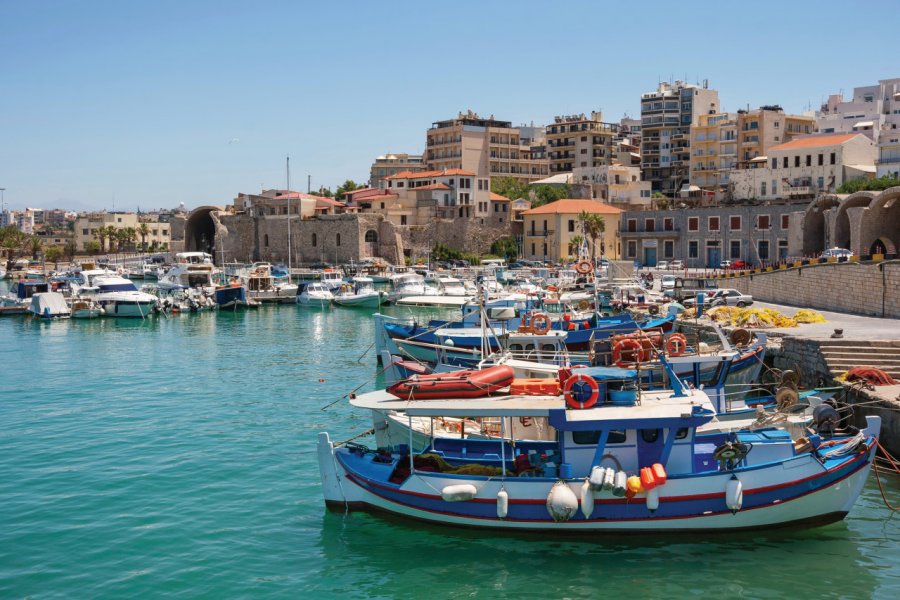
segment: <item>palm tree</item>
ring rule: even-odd
[[[579,215],[579,219],[582,223],[583,228],[590,239],[592,243],[591,252],[591,262],[595,264],[597,249],[597,240],[602,237],[605,230],[605,220],[600,214],[590,213],[584,211]]]
[[[18,256],[19,252],[22,247],[24,234],[14,226],[10,225],[0,229],[0,247],[6,252],[8,260],[15,260]]]
[[[119,235],[122,242],[123,248],[130,248],[134,251],[134,244],[137,237],[137,232],[135,228],[131,227],[127,227],[119,231]]]
[[[59,270],[58,263],[63,254],[63,249],[57,246],[51,246],[45,253],[45,259],[50,262],[54,262],[54,270]]]
[[[42,248],[42,241],[39,236],[31,234],[33,235],[25,236],[24,240],[25,248],[29,251],[31,255],[33,260],[36,260],[38,254]]]
[[[101,251],[106,251],[107,247],[106,243],[111,227],[101,226],[94,231],[93,235],[99,242]]]
[[[146,252],[147,248],[146,239],[150,236],[150,227],[146,222],[142,222],[138,228],[136,232],[140,235],[141,241],[142,250]]]
[[[580,258],[580,251],[582,244],[584,240],[584,237],[580,235],[575,235],[570,238],[568,253],[569,252],[570,256],[575,256],[575,258]]]

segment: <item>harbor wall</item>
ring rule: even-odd
[[[405,248],[415,257],[425,257],[437,243],[465,252],[483,254],[488,253],[493,242],[507,235],[511,235],[511,228],[508,222],[502,224],[493,219],[485,219],[484,224],[475,219],[434,219],[426,225],[406,227],[399,227],[402,233]]]
[[[720,281],[720,287],[731,287],[752,295],[755,300],[802,307],[881,317],[900,318],[900,261],[893,260],[877,263],[859,263],[853,262],[810,265],[728,277]]]

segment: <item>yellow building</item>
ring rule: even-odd
[[[550,174],[571,172],[576,168],[598,167],[611,164],[614,153],[614,128],[611,124],[602,122],[602,113],[594,111],[588,118],[585,114],[560,116],[554,117],[554,122],[546,127],[547,148]]]
[[[780,106],[763,106],[751,111],[739,111],[737,116],[738,142],[738,160],[744,166],[753,159],[762,156],[767,156],[768,149],[774,146],[788,142],[800,135],[808,135],[816,132],[815,118],[811,116],[793,115],[786,115]]]
[[[598,246],[595,250],[595,257],[605,256],[610,259],[618,259],[621,252],[618,241],[619,220],[622,210],[596,200],[578,199],[562,199],[539,207],[527,210],[522,213],[524,222],[523,237],[523,258],[530,260],[540,260],[558,262],[578,257],[578,248],[573,247],[572,238],[579,235],[590,244],[591,238],[584,233],[580,216],[583,212],[600,215],[604,218],[605,224],[603,235],[597,240]]]
[[[169,223],[158,222],[152,217],[135,213],[115,212],[103,212],[81,213],[75,221],[75,241],[78,251],[88,250],[88,244],[95,240],[104,244],[100,251],[107,251],[111,247],[108,239],[101,239],[97,231],[102,227],[107,227],[111,226],[118,230],[129,228],[133,228],[136,232],[134,243],[138,249],[142,241],[140,233],[141,224],[146,223],[149,231],[144,241],[148,247],[152,246],[161,250],[168,250],[171,243],[171,228]]]
[[[713,193],[718,200],[723,198],[728,186],[730,173],[736,164],[738,143],[737,128],[737,115],[730,113],[714,113],[699,116],[697,124],[691,128],[691,156],[690,160],[691,170],[689,195],[706,195]]]

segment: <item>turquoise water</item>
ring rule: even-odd
[[[577,539],[500,535],[418,525],[362,513],[331,513],[323,508],[314,453],[316,432],[328,429],[335,439],[345,439],[369,427],[369,416],[351,411],[344,400],[325,410],[321,408],[377,374],[372,351],[363,356],[372,339],[372,321],[361,312],[284,306],[237,314],[205,314],[139,321],[110,319],[45,323],[16,318],[0,318],[0,567],[0,598],[121,598],[158,596],[220,598],[388,598],[503,597],[522,598],[671,597],[714,594],[752,598],[900,598],[900,517],[890,518],[873,479],[848,519],[832,526],[801,532],[742,535]],[[900,506],[900,479],[889,479],[888,499]]]

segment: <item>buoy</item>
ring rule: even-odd
[[[474,499],[477,494],[477,490],[475,486],[471,484],[458,484],[444,487],[441,492],[442,499],[447,502],[455,502],[468,501]]]
[[[643,467],[640,472],[640,478],[642,486],[648,492],[656,487],[656,481],[652,471],[650,467]]]
[[[742,487],[742,483],[735,475],[726,483],[725,498],[727,508],[735,515],[742,507],[743,498]]]
[[[653,512],[657,510],[659,506],[659,489],[655,487],[647,491],[646,504],[649,511]]]
[[[502,519],[506,518],[508,513],[508,494],[505,489],[501,488],[497,495],[497,516]]]
[[[613,489],[613,496],[618,497],[623,497],[626,495],[627,487],[627,474],[623,471],[618,471],[615,476],[615,483]]]
[[[640,477],[636,476],[631,476],[627,478],[626,485],[626,496],[631,497],[643,491],[643,489]],[[631,496],[627,496],[630,492]]]
[[[663,485],[666,483],[667,477],[665,470],[662,464],[658,463],[654,463],[651,468],[653,475],[657,485]]]
[[[553,486],[547,498],[546,504],[549,513],[555,522],[564,522],[569,520],[578,511],[578,499],[574,493],[564,481],[557,481]]]
[[[602,487],[604,491],[612,490],[615,484],[615,471],[611,468],[607,468],[605,472]]]
[[[597,491],[601,491],[602,489],[606,468],[602,467],[594,466],[589,477],[589,482],[593,490]]]
[[[321,383],[325,382],[325,379],[324,378],[320,378],[319,381]]]
[[[581,488],[581,509],[585,518],[590,518],[591,515],[594,509],[594,499],[592,487],[589,481],[586,479]]]

